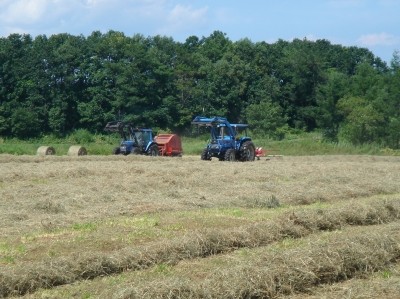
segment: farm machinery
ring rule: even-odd
[[[113,149],[113,154],[117,155],[120,154],[126,155],[131,154],[137,154],[153,156],[181,156],[182,152],[181,139],[175,134],[161,134],[154,137],[152,129],[136,128],[130,123],[119,121],[107,122],[105,128],[105,131],[120,133],[122,140],[119,146]]]
[[[198,116],[193,119],[192,124],[195,125],[208,127],[210,128],[211,138],[201,154],[201,160],[210,160],[214,157],[218,158],[221,161],[254,161],[256,156],[256,149],[250,137],[246,137],[248,125],[246,124],[230,124],[226,118],[220,117],[215,117],[209,118],[201,116]]]

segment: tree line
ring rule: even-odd
[[[207,37],[190,36],[183,42],[176,42],[171,38],[162,36],[146,37],[139,34],[128,37],[121,32],[113,31],[102,33],[96,30],[89,37],[64,34],[31,36],[26,34],[13,34],[0,39],[0,135],[4,137],[31,138],[49,134],[64,136],[78,129],[84,129],[94,133],[101,132],[108,121],[123,120],[132,122],[136,125],[183,133],[189,129],[191,121],[195,115],[216,116],[225,116],[232,122],[245,122],[250,124],[256,135],[282,139],[288,131],[295,130],[309,131],[320,130],[328,141],[346,140],[355,144],[374,143],[393,148],[400,148],[400,57],[398,52],[393,53],[393,59],[389,65],[367,49],[337,45],[325,40],[296,39],[292,41],[279,40],[275,43],[253,42],[246,38],[233,42],[223,32],[215,31]]]

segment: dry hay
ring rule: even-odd
[[[55,151],[54,147],[48,146],[40,146],[37,151],[37,155],[44,156],[51,155],[55,155],[56,152]]]
[[[365,298],[400,298],[400,263],[391,265],[367,278],[369,279],[361,278],[355,278],[342,282],[320,285],[311,289],[309,294],[299,293],[291,295],[280,296],[279,299],[304,299],[305,297],[308,299],[329,299],[358,298],[358,299]]]
[[[87,155],[87,151],[86,148],[78,145],[73,145],[75,146],[70,146],[67,154],[70,156],[83,156]]]
[[[303,299],[315,286],[343,281],[353,278],[360,278],[367,277],[373,273],[386,268],[400,257],[400,242],[399,223],[382,227],[371,233],[368,228],[352,228],[341,234],[333,234],[323,239],[313,238],[306,244],[300,247],[278,250],[259,249],[252,253],[252,258],[245,258],[235,255],[230,257],[231,261],[220,265],[203,279],[199,280],[193,279],[196,274],[189,274],[185,277],[175,276],[152,280],[135,286],[130,285],[113,298],[275,298],[279,296],[301,293]],[[195,266],[189,264],[188,268]],[[197,272],[194,267],[192,272]]]
[[[62,224],[101,220],[105,217],[124,215],[129,216],[147,213],[167,211],[194,210],[209,208],[271,208],[273,197],[283,206],[300,204],[304,205],[319,202],[328,203],[371,196],[375,194],[393,194],[400,193],[400,157],[356,157],[352,156],[338,157],[288,157],[279,160],[261,161],[250,163],[225,163],[217,161],[205,162],[196,157],[169,158],[165,157],[131,156],[93,156],[22,156],[0,155],[0,198],[6,199],[0,211],[0,235],[7,235],[29,233],[36,228],[41,226],[41,221],[55,215],[35,213],[31,208],[38,202],[63,202],[66,212],[57,214],[57,221]],[[16,222],[10,214],[19,214],[27,220]]]
[[[68,239],[68,234],[64,236],[70,247],[64,251],[60,250],[60,258],[46,256],[46,249],[42,253],[26,251],[25,260],[16,258],[15,263],[1,265],[0,282],[0,295],[20,294],[86,279],[133,270],[141,270],[162,263],[173,265],[185,260],[230,252],[242,247],[253,248],[269,245],[287,238],[302,238],[323,231],[339,230],[352,225],[378,225],[398,221],[400,213],[399,200],[393,196],[400,193],[400,157],[287,157],[280,159],[250,163],[226,163],[215,161],[206,163],[197,157],[183,157],[179,159],[163,157],[131,156],[87,156],[83,157],[65,156],[33,157],[0,155],[0,242],[22,238],[23,236],[42,234],[42,229],[54,231],[69,229],[71,225],[92,222],[100,222],[122,216],[135,217],[145,213],[171,211],[179,211],[234,208],[239,209],[271,207],[272,197],[281,204],[282,215],[271,221],[257,219],[250,224],[227,228],[216,227],[208,230],[184,230],[186,234],[166,240],[154,238],[145,243],[116,246],[110,238],[107,242],[94,240],[95,250],[82,249],[74,238]],[[381,197],[374,203],[361,204],[361,198],[376,195],[392,194],[393,200],[384,201]],[[307,209],[306,205],[312,203],[320,203],[322,208]],[[193,291],[193,287],[185,283],[181,286],[176,285],[182,292],[186,286]],[[51,241],[59,242],[56,234]],[[330,203],[334,203],[337,208],[331,208]],[[49,243],[38,244],[44,246]]]
[[[350,225],[369,225],[394,222],[400,219],[400,201],[395,199],[381,203],[371,203],[356,210],[351,210],[351,205],[346,205],[339,208],[330,207],[324,210],[309,210],[293,213],[286,213],[274,220],[257,222],[253,224],[226,230],[218,230],[190,231],[185,235],[168,240],[126,248],[115,251],[111,254],[105,254],[93,251],[62,258],[52,258],[43,261],[20,266],[4,267],[3,273],[0,277],[0,296],[19,295],[34,291],[40,288],[48,288],[63,284],[68,284],[78,280],[91,279],[101,276],[119,273],[129,270],[142,270],[158,264],[175,265],[184,260],[206,257],[223,253],[228,253],[240,248],[256,248],[269,245],[287,238],[302,238],[326,230],[344,229]],[[327,259],[330,266],[324,264],[323,260],[316,257],[307,257],[301,258],[301,263],[307,260],[313,268],[311,272],[295,270],[287,265],[275,273],[279,277],[274,277],[272,281],[279,279],[279,284],[289,284],[282,287],[285,291],[280,290],[275,292],[289,292],[286,288],[293,287],[295,291],[304,291],[311,285],[317,283],[326,283],[346,279],[367,270],[374,271],[393,258],[394,253],[400,255],[400,247],[393,246],[392,239],[375,241],[374,233],[368,233],[363,240],[370,240],[371,244],[358,245],[356,240],[344,245],[345,249],[340,249],[340,254],[336,253],[333,246],[330,252],[328,248],[316,250],[312,255],[319,253],[328,255]],[[342,265],[333,259],[353,259],[346,250],[362,250],[365,245],[374,247],[375,253],[368,252],[363,258],[368,260],[367,264],[359,265],[362,253],[356,252],[361,256],[355,258],[356,262],[342,261],[350,264]],[[275,263],[284,264],[294,259],[293,265],[302,269],[297,256],[287,252],[282,259],[274,257]],[[301,275],[301,279],[311,279],[303,290],[300,286],[292,285],[294,272]],[[381,251],[378,247],[384,245],[389,242],[389,253],[378,257]],[[250,268],[245,267],[238,272],[251,274]],[[344,267],[341,274],[333,268],[337,266]],[[246,292],[253,292],[253,286],[247,286]],[[394,236],[400,242],[400,232]],[[219,291],[214,293],[227,297]],[[146,287],[146,293],[153,294]],[[261,275],[267,275],[263,269]],[[161,292],[169,292],[168,288]],[[217,286],[222,289],[227,286]],[[349,217],[350,210],[353,216]],[[367,227],[364,232],[368,231]]]

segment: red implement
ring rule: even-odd
[[[260,161],[260,157],[265,157],[266,153],[266,151],[261,147],[259,147],[255,149],[255,155],[258,161],[259,159]]]
[[[154,140],[157,144],[159,149],[160,155],[165,156],[181,156],[183,152],[180,138],[178,135],[174,134],[160,134],[155,137],[154,136]]]

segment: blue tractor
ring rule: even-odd
[[[248,126],[247,124],[230,124],[225,117],[215,117],[209,118],[201,116],[198,116],[193,119],[192,124],[195,125],[208,127],[210,128],[211,138],[209,142],[200,155],[202,160],[210,160],[214,157],[218,158],[221,161],[255,161],[255,146],[251,140],[251,138],[246,136],[246,130]]]
[[[104,130],[106,131],[119,133],[122,139],[122,140],[119,146],[113,149],[113,154],[117,155],[120,154],[126,155],[131,154],[138,154],[154,156],[159,156],[159,148],[157,144],[153,138],[153,133],[151,129],[136,128],[130,123],[119,121],[114,121],[106,124]]]

